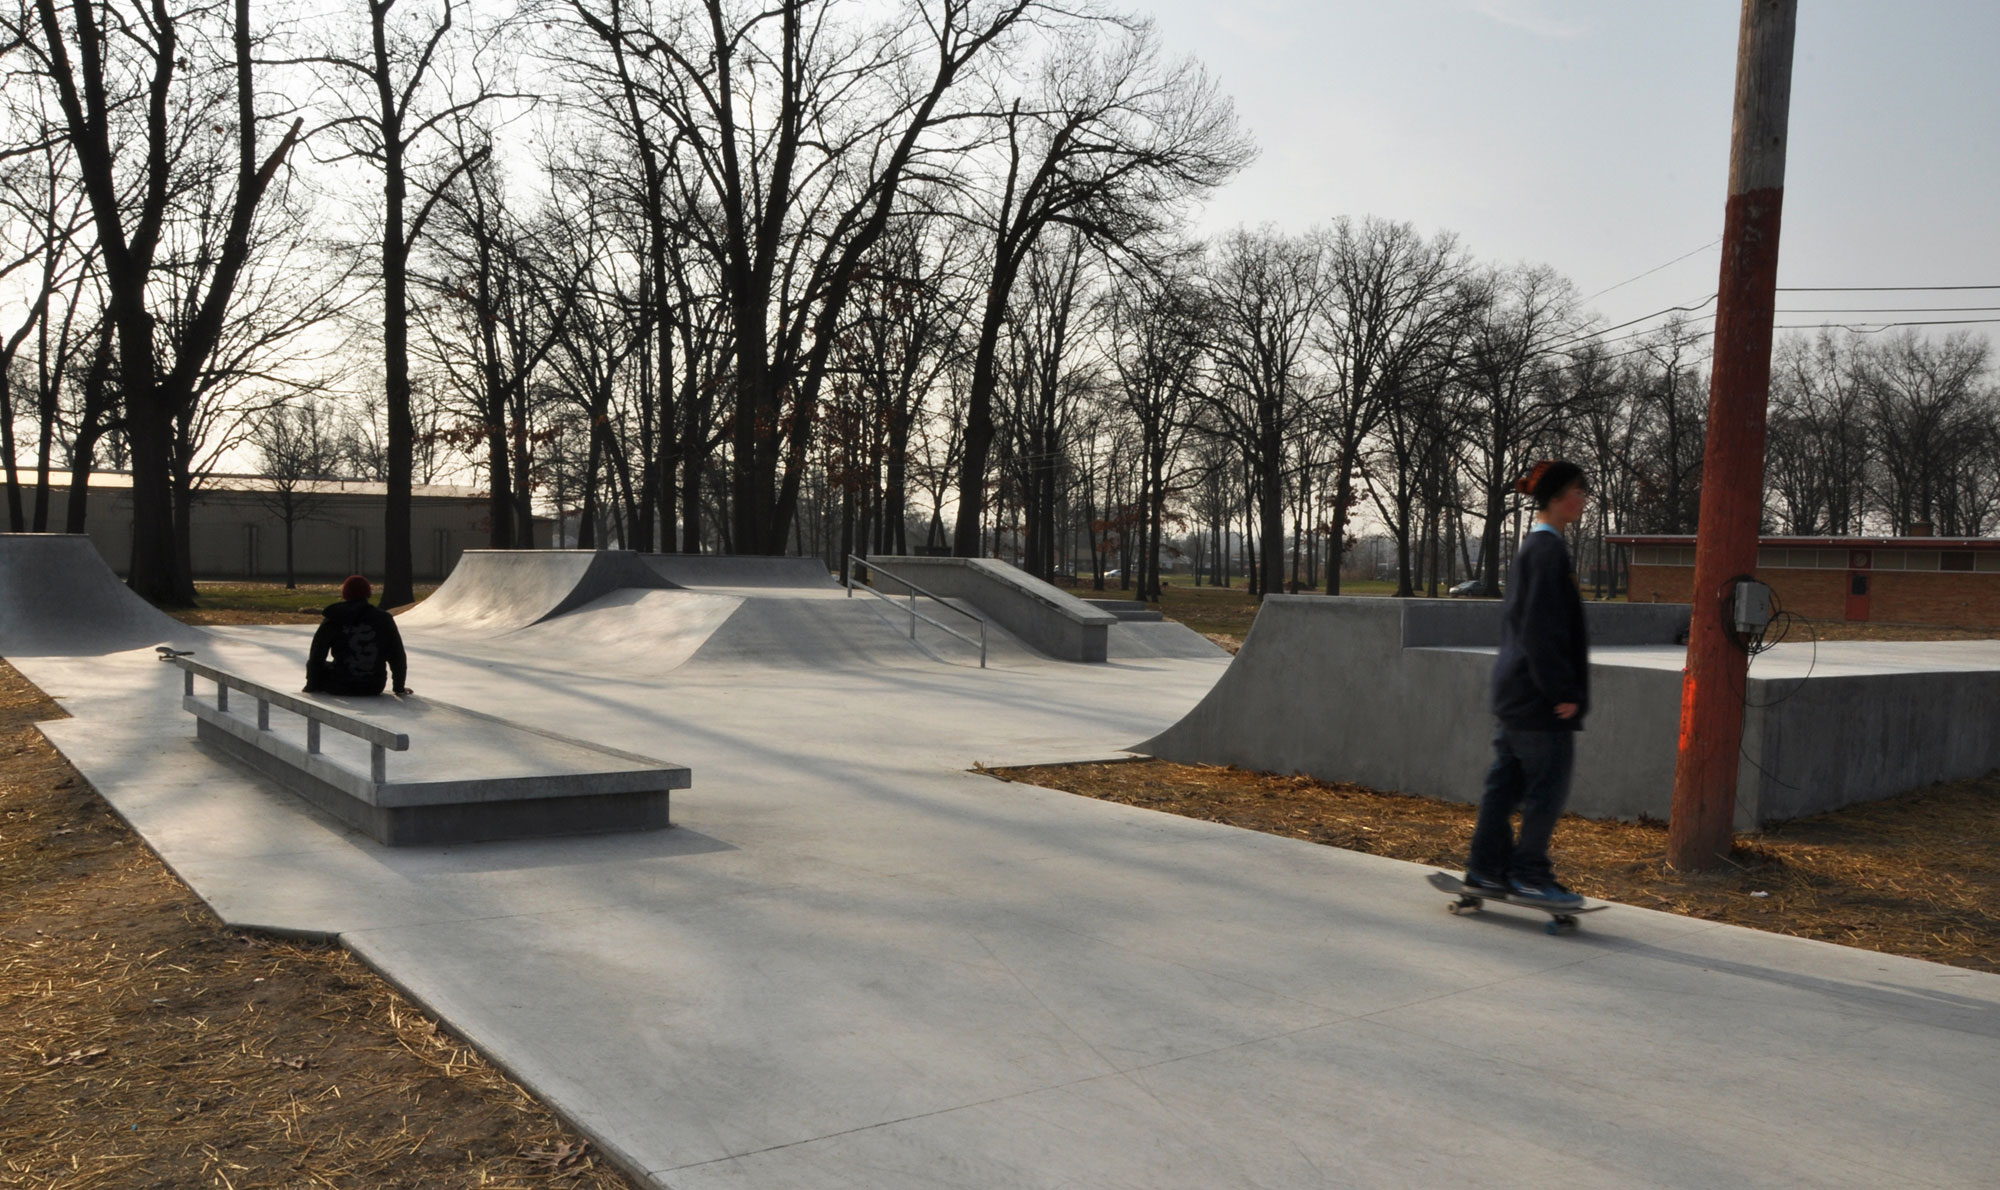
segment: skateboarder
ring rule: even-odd
[[[1501,645],[1491,680],[1491,704],[1497,721],[1493,763],[1487,775],[1464,880],[1468,890],[1523,898],[1554,907],[1574,907],[1584,900],[1556,881],[1547,850],[1569,792],[1575,741],[1588,708],[1588,658],[1583,606],[1562,532],[1582,516],[1590,492],[1581,467],[1565,460],[1542,460],[1515,485],[1532,500],[1536,511],[1535,522],[1509,568],[1502,619]],[[1518,808],[1522,825],[1517,839],[1510,820]]]
[[[365,576],[352,575],[343,582],[340,601],[322,609],[323,620],[315,635],[307,664],[306,692],[345,695],[380,695],[393,671],[394,692],[399,696],[411,693],[406,685],[407,657],[393,616],[368,602],[373,590]]]

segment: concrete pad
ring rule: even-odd
[[[1999,1154],[1988,1116],[2000,1093],[2000,978],[1624,907],[1592,915],[1579,935],[1549,939],[1529,916],[1449,917],[1417,866],[977,777],[968,764],[1114,752],[1184,716],[1224,671],[1221,662],[1161,659],[1083,666],[1048,661],[988,670],[933,660],[890,629],[826,668],[796,646],[864,625],[831,601],[768,592],[729,615],[770,647],[698,650],[670,670],[592,670],[613,639],[559,658],[413,635],[413,681],[433,696],[605,745],[672,756],[703,774],[669,831],[652,836],[389,850],[299,810],[289,831],[259,782],[192,746],[172,671],[139,652],[18,662],[78,717],[48,728],[68,756],[227,920],[334,933],[655,1185],[675,1187],[1147,1187],[1391,1185],[1984,1185]],[[205,659],[241,672],[293,673],[307,633],[273,627],[218,632]],[[1450,1106],[1468,1087],[1509,1091],[1504,1112]]]

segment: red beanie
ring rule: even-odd
[[[343,583],[341,587],[341,598],[346,601],[365,600],[372,595],[372,587],[369,581],[363,575],[350,575]]]

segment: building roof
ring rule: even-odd
[[[301,481],[294,490],[311,494],[343,494],[369,496],[385,496],[387,487],[386,483],[352,478],[328,478]],[[234,491],[251,492],[275,490],[275,481],[263,476],[223,473],[209,473],[198,480],[196,491]],[[470,499],[487,499],[490,493],[484,488],[437,484],[413,484],[412,495],[416,497]],[[128,489],[133,485],[130,472],[95,471],[89,476],[90,489]],[[51,470],[51,485],[57,488],[68,488],[68,470]]]
[[[1879,549],[2000,550],[2000,537],[1974,538],[1955,538],[1928,536],[1876,537],[1850,536],[1832,537],[1786,536],[1764,536],[1759,539],[1760,547]],[[1622,545],[1663,545],[1684,546],[1696,543],[1695,534],[1681,535],[1607,535],[1606,541]]]

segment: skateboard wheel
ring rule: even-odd
[[[1563,931],[1563,924],[1558,920],[1552,920],[1545,925],[1545,932],[1550,935],[1560,935]]]

